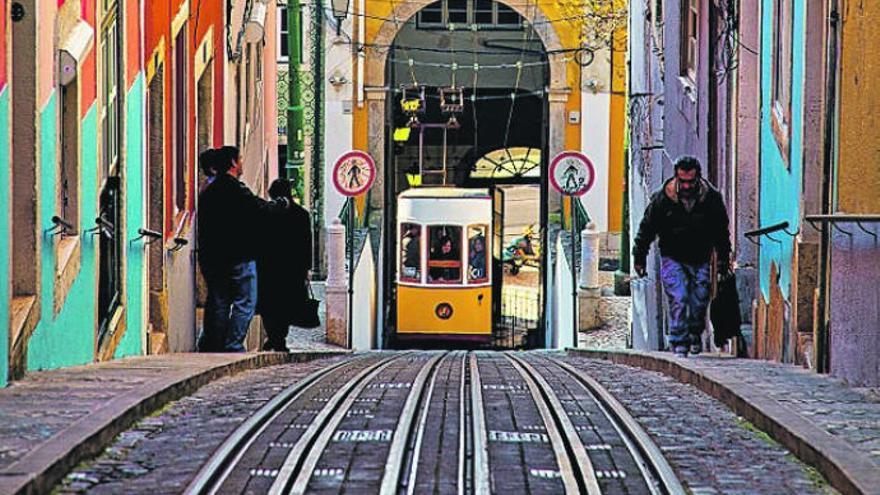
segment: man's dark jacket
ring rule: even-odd
[[[310,215],[303,207],[294,203],[287,209],[270,212],[263,217],[263,229],[259,238],[260,248],[257,260],[258,272],[258,298],[257,311],[261,314],[292,321],[294,317],[305,311],[303,306],[308,294],[305,284],[309,271],[312,266],[312,241]]]
[[[199,262],[206,276],[223,272],[240,263],[255,260],[259,249],[257,238],[262,219],[268,212],[286,209],[287,202],[268,202],[254,195],[245,184],[229,174],[220,174],[203,190],[199,197],[198,226],[198,244]]]
[[[713,249],[717,251],[719,261],[725,262],[729,259],[731,248],[729,236],[729,220],[721,194],[704,179],[700,179],[699,186],[693,207],[688,211],[678,196],[675,178],[667,181],[662,188],[653,195],[640,224],[638,233],[634,241],[633,254],[635,264],[645,266],[650,246],[655,237],[659,237],[659,247],[661,255],[683,263],[694,264],[702,264],[710,259]]]

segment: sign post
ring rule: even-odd
[[[577,198],[587,193],[593,186],[595,179],[595,170],[592,163],[584,154],[574,151],[564,151],[555,156],[551,162],[549,171],[551,185],[560,193],[569,198],[570,210],[571,244],[572,304],[573,347],[578,347],[578,325],[579,315],[577,311],[578,296],[577,291],[577,257],[576,242],[578,234],[575,203]]]
[[[352,150],[339,157],[335,163],[332,174],[333,182],[335,187],[339,193],[347,197],[348,221],[346,234],[348,242],[348,313],[347,336],[348,347],[353,348],[353,313],[354,291],[353,285],[354,279],[354,251],[355,197],[367,192],[374,183],[376,176],[376,169],[375,162],[369,154],[358,150]]]

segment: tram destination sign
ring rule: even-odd
[[[362,151],[357,150],[353,150],[345,153],[337,159],[333,169],[332,176],[335,188],[344,196],[353,197],[364,193],[371,187],[376,177],[376,166],[374,161],[370,155]]]
[[[549,172],[551,185],[563,195],[572,196],[581,196],[587,193],[593,186],[595,179],[595,170],[591,161],[582,153],[575,151],[564,151],[555,156],[551,162]]]

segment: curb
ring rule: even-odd
[[[757,388],[729,376],[710,370],[700,370],[688,361],[665,355],[641,353],[632,351],[606,351],[582,349],[566,349],[568,355],[607,360],[613,363],[631,366],[662,373],[683,383],[689,384],[723,403],[792,452],[799,459],[817,469],[828,481],[831,486],[843,494],[880,495],[880,468],[854,449],[851,445],[816,426],[806,418],[786,407]]]
[[[17,494],[36,494],[47,493],[81,462],[97,455],[111,443],[116,436],[144,417],[171,402],[191,394],[204,385],[218,379],[233,375],[239,372],[288,363],[300,363],[350,353],[350,351],[295,351],[289,355],[278,353],[258,353],[233,361],[196,370],[185,368],[173,371],[166,377],[136,388],[112,399],[101,407],[54,435],[0,472],[0,493]]]

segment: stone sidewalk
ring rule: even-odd
[[[306,361],[339,353],[323,351],[302,351],[289,355],[278,353],[218,354],[173,354],[127,358],[104,363],[31,373],[0,392],[0,493],[45,493],[80,461],[98,453],[119,433],[141,418],[171,401],[189,394],[210,381],[242,371],[294,361]]]
[[[733,411],[756,425],[805,462],[813,466],[828,479],[832,486],[842,493],[880,494],[880,390],[849,388],[844,382],[794,366],[763,361],[706,355],[688,358],[677,358],[668,353],[650,352],[590,350],[578,349],[569,351],[575,355],[608,360],[616,363],[657,371],[694,386],[731,407]]]

